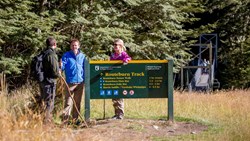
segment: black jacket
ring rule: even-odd
[[[46,54],[43,60],[43,65],[44,75],[45,81],[46,81],[51,83],[56,82],[56,78],[60,77],[59,76],[59,67],[58,58],[56,52],[50,47],[45,50]]]

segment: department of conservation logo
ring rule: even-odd
[[[99,71],[99,66],[95,66],[95,70],[98,71]]]

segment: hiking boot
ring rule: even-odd
[[[66,126],[67,125],[71,125],[72,124],[71,121],[67,120],[65,120],[61,123]]]
[[[112,119],[117,120],[122,120],[123,118],[124,117],[120,115],[116,115],[112,117]]]
[[[83,123],[79,120],[76,120],[74,123],[74,125],[79,126]]]

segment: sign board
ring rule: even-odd
[[[146,60],[147,61],[130,61],[129,64],[125,65],[120,61],[90,61],[90,99],[99,99],[122,98],[167,98],[167,71],[168,67],[167,60],[150,61]]]
[[[85,118],[88,119],[89,118],[90,104],[90,99],[103,99],[126,98],[168,98],[168,106],[169,118],[173,120],[173,64],[172,60],[131,60],[127,65],[123,65],[122,61],[93,61],[85,62]]]

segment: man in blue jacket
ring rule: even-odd
[[[70,93],[66,89],[65,103],[63,114],[63,120],[65,124],[68,124],[69,122],[70,117],[72,109],[73,108],[73,122],[75,122],[78,120],[78,116],[79,116],[77,111],[78,109],[80,113],[80,111],[81,101],[84,94],[84,67],[85,55],[79,50],[80,45],[79,41],[76,39],[72,39],[70,45],[71,50],[63,54],[62,58],[61,69],[65,72],[66,80],[70,90]],[[74,103],[73,101],[74,100],[76,104],[77,109],[73,105]],[[71,92],[73,99],[73,100],[70,95]]]

